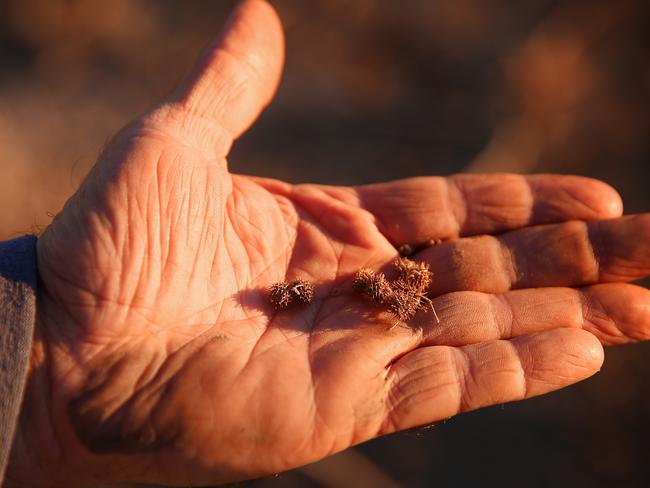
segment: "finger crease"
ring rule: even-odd
[[[513,307],[511,302],[508,298],[506,294],[497,294],[495,295],[488,295],[490,298],[491,314],[494,328],[497,333],[497,337],[504,338],[509,338],[513,336],[513,332],[515,328],[515,317]]]
[[[508,289],[512,289],[516,285],[519,280],[519,270],[516,256],[511,247],[501,239],[496,238],[499,245],[499,263],[502,274],[507,280]]]
[[[593,272],[592,281],[596,282],[600,281],[601,271],[601,264],[600,259],[603,254],[602,234],[597,226],[597,223],[584,223],[587,244],[594,268]]]
[[[452,224],[455,228],[453,235],[459,236],[467,220],[470,210],[469,208],[470,202],[464,188],[453,178],[446,178],[447,185],[443,185],[445,189],[446,193],[442,200],[446,206],[444,214],[450,218]]]
[[[527,370],[534,370],[534,364],[530,364],[532,361],[525,361],[522,359],[522,355],[519,349],[510,341],[505,341],[511,349],[517,361],[517,365],[519,366],[520,388],[521,395],[520,399],[524,399],[528,397],[529,388],[528,383],[528,379]],[[528,366],[524,365],[529,362]]]
[[[471,359],[465,350],[461,348],[449,348],[450,362],[450,368],[453,372],[457,389],[458,400],[457,405],[456,412],[460,413],[471,410],[471,403],[469,399],[469,385],[471,374]]]

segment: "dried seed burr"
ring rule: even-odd
[[[431,238],[423,242],[417,243],[409,243],[398,246],[397,249],[400,256],[405,257],[409,257],[413,256],[416,252],[420,251],[428,247],[431,247],[440,244],[445,241],[438,238]]]
[[[394,263],[394,267],[399,277],[392,283],[393,289],[400,290],[404,293],[408,293],[414,296],[418,303],[418,309],[421,310],[430,307],[438,324],[440,321],[432,302],[426,295],[428,289],[432,280],[432,274],[427,263],[423,262],[416,262],[406,258],[398,258]]]
[[[388,301],[388,309],[399,321],[406,322],[414,317],[420,307],[421,302],[420,297],[407,290],[399,289],[394,289],[392,295]]]
[[[362,268],[356,273],[352,283],[353,288],[356,292],[361,294],[365,293],[369,283],[373,278],[375,276],[375,272],[373,270],[366,268]]]
[[[392,288],[401,301],[407,300],[407,295],[409,301],[412,300],[417,302],[416,311],[430,308],[433,313],[437,323],[441,323],[432,302],[426,295],[426,290],[418,290],[411,284],[401,279],[392,282]]]
[[[302,279],[297,279],[289,284],[289,290],[292,296],[299,301],[305,304],[308,304],[312,302],[314,297],[314,287],[309,281]]]
[[[270,286],[268,290],[269,299],[271,303],[276,309],[280,310],[288,307],[292,300],[292,295],[289,288],[289,284],[285,282],[278,282]]]
[[[355,291],[367,297],[374,302],[381,304],[385,303],[389,299],[392,294],[391,288],[383,273],[377,273],[367,268],[363,268],[357,272],[353,280],[353,287]]]
[[[416,262],[404,257],[401,257],[394,261],[394,267],[398,276],[398,281],[402,281],[414,290],[424,294],[429,287],[432,280],[432,274],[427,263],[423,262]]]
[[[398,321],[392,326],[394,327],[400,322],[407,322],[413,318],[418,311],[430,307],[438,323],[440,322],[432,303],[426,294],[432,279],[432,274],[427,263],[414,261],[400,256],[393,264],[397,274],[397,279],[391,282],[387,281],[383,273],[379,273],[370,269],[364,268],[358,271],[353,280],[353,287],[356,292],[367,297],[376,305],[381,306],[392,314]]]

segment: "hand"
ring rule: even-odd
[[[648,274],[650,267],[650,215],[621,218],[622,206],[618,195],[603,183],[579,177],[557,176],[475,175],[414,179],[354,188],[302,185],[229,174],[225,159],[232,141],[248,127],[273,94],[280,74],[284,46],[279,21],[267,3],[252,0],[242,3],[221,39],[206,53],[196,70],[173,97],[118,133],[83,184],[39,240],[38,251],[41,290],[38,327],[24,412],[10,467],[10,479],[31,485],[72,486],[120,481],[202,485],[252,478],[302,465],[382,434],[426,424],[478,407],[530,397],[569,385],[598,371],[602,361],[602,345],[646,338],[650,332],[647,290],[621,283]],[[441,323],[423,311],[408,323],[392,328],[395,318],[375,310],[351,291],[350,278],[360,267],[383,268],[396,257],[396,246],[444,238],[444,243],[424,249],[414,257],[429,263],[435,275],[430,292]],[[274,312],[264,293],[270,283],[304,277],[317,285],[313,304]]]

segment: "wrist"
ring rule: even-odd
[[[64,451],[56,430],[55,414],[52,399],[52,386],[48,369],[50,361],[46,340],[44,315],[41,305],[41,297],[38,297],[35,326],[24,393],[4,482],[5,487],[71,486],[60,477],[66,471]]]
[[[29,447],[26,443],[25,426],[26,413],[35,409],[31,406],[39,404],[27,399],[32,396],[30,385],[38,375],[33,372],[41,370],[42,346],[41,334],[36,329],[38,292],[37,279],[37,240],[34,236],[28,235],[16,239],[0,242],[0,316],[0,365],[2,369],[1,388],[2,393],[0,423],[2,443],[0,447],[0,479],[5,476],[4,486],[19,486],[24,483],[19,479],[29,480],[38,476],[37,472],[30,469],[28,461],[32,454]]]

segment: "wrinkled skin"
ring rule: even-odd
[[[25,405],[9,471],[9,481],[16,486],[81,486],[128,482],[202,485],[252,478],[299,466],[383,434],[430,423],[478,407],[530,397],[569,385],[598,372],[603,358],[602,345],[645,339],[650,331],[649,292],[624,282],[649,274],[650,252],[642,246],[650,233],[650,215],[619,218],[623,209],[618,195],[605,184],[584,178],[563,176],[472,175],[420,178],[355,188],[289,184],[228,173],[226,158],[231,142],[247,128],[274,93],[282,63],[283,44],[280,24],[268,4],[254,0],[242,3],[225,32],[174,96],[121,131],[109,145],[84,183],[38,241],[41,288],[38,322]],[[396,257],[396,246],[442,238],[444,243],[421,249],[413,258],[429,262],[435,278],[429,292],[441,321],[438,325],[430,313],[420,312],[411,322],[394,327],[395,317],[374,308],[352,292],[350,278],[359,267],[383,268]],[[265,293],[273,282],[304,277],[317,285],[314,303],[275,312]]]

